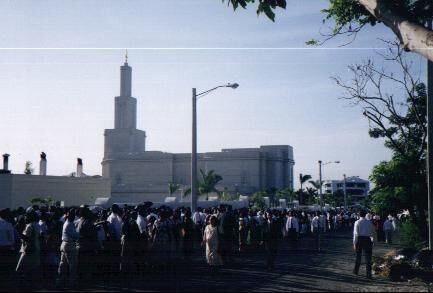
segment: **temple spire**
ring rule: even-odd
[[[125,97],[131,97],[131,89],[132,69],[128,64],[128,55],[126,50],[125,58],[125,62],[123,66],[121,66],[120,91],[120,96]]]

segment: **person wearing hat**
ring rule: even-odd
[[[32,281],[36,274],[40,268],[40,227],[38,223],[39,219],[38,215],[33,209],[29,209],[25,216],[25,221],[26,225],[24,230],[21,235],[22,241],[20,252],[21,253],[16,269],[16,271],[20,276],[23,281]]]

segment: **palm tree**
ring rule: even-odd
[[[317,194],[317,189],[309,187],[306,188],[306,192],[305,194],[307,197],[305,201],[309,203],[311,198],[316,198]]]
[[[305,175],[303,175],[302,172],[299,176],[300,184],[301,188],[300,186],[301,190],[303,190],[303,184],[305,183],[312,178],[312,176],[307,174]]]
[[[191,187],[187,187],[187,188],[183,190],[181,194],[182,198],[185,198],[191,194]]]
[[[180,185],[172,182],[169,182],[168,185],[168,191],[170,196],[172,196],[180,187]]]
[[[202,177],[202,182],[200,182],[199,186],[199,190],[200,194],[206,194],[206,200],[208,200],[208,194],[212,192],[216,192],[219,196],[220,192],[217,188],[216,190],[216,185],[223,179],[221,175],[216,174],[214,170],[210,170],[207,174],[202,170],[200,168],[200,172]]]
[[[320,188],[320,183],[317,179],[317,181],[311,180],[308,182],[317,190],[321,189]]]

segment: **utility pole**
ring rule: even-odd
[[[323,211],[323,204],[322,187],[322,161],[320,160],[318,161],[319,165],[319,188],[320,204],[320,211]]]
[[[346,211],[347,209],[347,196],[346,181],[346,174],[343,174],[344,182],[344,205]]]
[[[197,99],[196,88],[193,88],[192,91],[192,142],[191,165],[191,212],[193,213],[196,211],[197,205],[198,184],[197,179],[197,110],[196,112]]]
[[[433,122],[433,62],[428,60],[427,61],[427,172],[428,194],[428,213],[429,235],[429,249],[432,250],[433,248],[433,175]],[[433,18],[428,22],[428,26],[431,31],[433,24]]]

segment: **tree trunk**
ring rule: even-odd
[[[399,39],[404,49],[410,51],[416,52],[431,61],[433,61],[433,32],[420,24],[410,21],[393,10],[390,4],[393,1],[387,0],[358,0],[358,2],[378,20],[382,22],[392,30]]]

